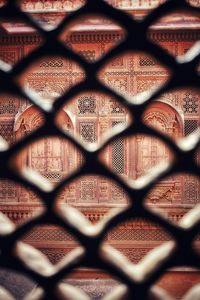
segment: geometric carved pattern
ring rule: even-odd
[[[5,121],[1,123],[0,126],[0,136],[2,136],[6,141],[11,143],[13,139],[13,123],[10,123],[13,121],[9,122],[5,122]]]
[[[81,180],[81,200],[83,200],[86,202],[84,203],[90,202],[96,200],[97,200],[95,196],[96,185],[96,181],[93,180],[95,179],[90,180],[86,179],[88,180]]]
[[[16,201],[16,189],[11,181],[3,180],[1,180],[0,183],[0,194],[1,202],[4,202],[5,204],[5,200],[8,199],[9,203],[12,199],[12,201]]]
[[[194,132],[198,127],[198,120],[185,120],[184,129],[184,135],[186,136]]]
[[[50,180],[51,182],[55,181],[59,181],[61,178],[61,174],[57,172],[47,172],[40,174],[45,177],[45,178]]]
[[[119,102],[118,104],[118,102],[114,100],[110,100],[111,113],[114,114],[119,114],[124,113],[124,110],[120,104]]]
[[[53,207],[47,205],[47,209],[50,208],[51,210],[47,210],[48,213],[50,211],[50,214],[48,215],[53,215],[52,208]],[[86,250],[85,248],[86,254],[88,254],[90,253],[89,249],[90,251],[89,242]],[[151,283],[153,278],[154,280],[155,276],[155,272],[153,277],[152,279],[149,273],[148,280],[146,281],[151,281]],[[43,284],[46,280],[46,278],[42,280],[42,276],[40,276],[41,280],[42,281],[38,280],[39,285],[41,282]],[[131,249],[130,252],[133,254],[131,255],[136,255],[136,253],[135,249]],[[55,274],[54,278],[56,278],[60,279],[59,274]],[[48,196],[49,196],[50,193],[49,192],[45,198],[45,201]],[[99,259],[95,257],[95,253],[93,253],[94,255],[93,257],[98,260]],[[55,281],[53,282],[52,278],[51,281],[53,284],[54,287]],[[183,252],[183,253],[180,254],[186,254],[186,256],[188,252]],[[43,1],[43,3],[47,3],[50,1]],[[95,242],[97,241],[94,236],[93,239]],[[139,288],[140,288],[139,283],[141,282],[137,282]],[[113,198],[114,202],[116,200],[114,196]],[[153,219],[156,223],[156,218],[154,218]],[[91,240],[91,238],[88,238],[87,241]],[[15,260],[14,259],[10,261],[13,261],[15,264]],[[126,216],[124,213],[124,217],[127,217],[127,213]],[[117,224],[116,220],[115,222],[115,226]],[[82,236],[82,241],[84,237],[85,236]],[[140,253],[141,254],[141,250],[138,250]],[[188,262],[187,258],[186,257],[186,262]],[[80,237],[81,235],[81,231],[79,235]],[[177,241],[177,243],[179,247],[179,243]],[[113,269],[113,272],[115,275],[116,271],[115,273]],[[139,272],[138,273],[138,275],[141,275]],[[32,227],[29,227],[29,231],[30,229]],[[96,266],[98,264],[93,264]],[[126,276],[124,275],[123,277],[125,278]],[[55,219],[56,218],[52,219],[54,221]],[[95,247],[91,249],[93,250]],[[155,271],[157,272],[157,270],[153,270]],[[35,276],[33,277],[37,277],[39,276]],[[130,281],[129,279],[128,277],[128,281]],[[111,265],[110,268],[108,269],[111,269]],[[4,247],[3,251],[5,249]],[[62,272],[64,271],[62,270],[61,270]],[[90,186],[91,188],[91,183]],[[51,220],[50,217],[49,219]],[[56,220],[58,219],[57,217]],[[123,253],[123,248],[122,251]],[[38,0],[37,2],[39,2]],[[57,0],[56,2],[58,2]],[[182,250],[184,251],[184,249]],[[98,261],[96,262],[98,263]],[[153,265],[152,268],[153,269]],[[106,267],[105,269],[107,269]],[[138,211],[139,213],[139,210]],[[142,210],[141,211],[142,213]],[[10,240],[9,241],[10,243]],[[188,248],[189,250],[189,247]],[[143,252],[143,249],[142,250]],[[18,258],[17,259],[18,261]],[[92,264],[91,265],[92,267]],[[32,273],[32,270],[31,271]],[[159,273],[158,274],[159,276]],[[143,286],[142,287],[143,289]],[[146,287],[145,288],[146,290]]]
[[[17,61],[16,54],[17,54],[15,50],[15,49],[12,51],[4,51],[0,52],[0,59],[4,62],[9,64],[12,65]]]
[[[153,203],[171,203],[174,198],[175,185],[174,181],[169,181],[170,180],[157,184],[147,196],[147,201]],[[176,185],[178,185],[178,178],[176,181]]]
[[[55,59],[56,58],[52,58],[48,59],[45,59],[45,61],[42,61],[39,66],[42,68],[58,68],[63,67],[64,63],[63,65],[63,60],[61,58]]]
[[[143,92],[147,90],[151,89],[155,86],[157,86],[161,84],[162,82],[162,80],[151,78],[153,79],[149,79],[145,78],[146,79],[138,79],[137,82],[137,91],[138,93]]]
[[[8,100],[10,99],[7,100],[6,98],[6,101],[2,100],[0,100],[0,115],[3,114],[15,114],[17,111],[15,103],[16,102],[15,99],[11,98],[13,99]]]
[[[54,75],[53,71],[52,73],[48,76],[51,76],[51,78],[52,79],[44,80],[43,74],[39,76],[41,77],[36,79],[30,78],[28,78],[27,83],[28,88],[32,89],[33,90],[37,93],[40,94],[41,97],[50,99],[58,97],[63,94],[65,90],[69,85],[69,83],[67,79],[62,79],[64,80],[59,79],[59,81],[54,78],[52,78],[53,76],[51,74],[52,74]],[[56,73],[55,73],[55,75],[58,74]]]
[[[123,57],[119,57],[112,59],[111,66],[113,67],[117,67],[118,68],[123,67],[124,63],[124,61]]]
[[[125,172],[125,155],[124,150],[125,152],[124,146],[124,142],[122,138],[115,140],[114,141],[112,144],[112,168],[115,173],[120,174],[124,174]],[[123,124],[121,123],[123,122],[116,121],[112,122],[112,127],[113,127],[119,124]]]
[[[160,229],[155,229],[147,230],[142,228],[140,229],[118,229],[109,233],[109,240],[120,240],[139,241],[148,241],[146,240],[155,241],[163,241],[170,240],[170,236],[164,231]]]
[[[79,51],[78,54],[82,56],[89,62],[94,62],[95,60],[95,50],[82,50],[84,51]]]
[[[124,151],[124,142],[122,138],[119,139],[113,142],[112,151],[112,168],[115,173],[120,174],[124,174],[125,172],[125,168]]]
[[[64,249],[59,250],[61,249],[49,248],[45,248],[43,249],[43,248],[39,250],[46,255],[52,264],[57,264],[62,258],[63,260],[63,257],[67,255],[67,253],[71,251],[73,249],[66,249],[62,250]]]
[[[192,204],[198,203],[200,194],[198,188],[199,188],[198,179],[194,180],[189,178],[184,180],[184,192],[185,198],[184,196],[185,203],[194,203]]]
[[[64,146],[62,142],[59,138],[55,138],[53,141],[51,138],[47,138],[44,140],[42,140],[36,144],[31,145],[29,152],[29,166],[42,174],[47,174],[53,172],[57,173],[62,172],[65,167],[63,164],[64,150]]]
[[[137,263],[152,249],[148,248],[144,248],[144,249],[140,247],[141,248],[117,248],[118,250],[119,251],[125,256],[132,262],[135,263]]]
[[[24,238],[28,240],[41,240],[59,241],[74,240],[72,236],[73,235],[71,235],[62,229],[52,228],[48,228],[48,226],[42,227],[44,226],[37,228],[35,228],[30,232],[26,234]]]
[[[119,203],[120,201],[124,200],[125,196],[125,194],[123,190],[118,185],[113,182],[112,181],[111,189],[112,187],[111,191],[112,195],[111,196],[111,202]]]
[[[117,76],[115,77],[107,77],[106,80],[106,84],[112,88],[113,88],[118,91],[122,93],[127,92],[128,88],[128,83],[127,78]]]
[[[80,135],[83,139],[86,142],[90,143],[94,143],[96,140],[96,124],[93,122],[80,122]]]
[[[78,101],[79,114],[84,114],[88,113],[90,114],[94,114],[96,110],[96,102],[95,97],[91,96],[82,96]]]
[[[141,67],[144,66],[154,66],[157,64],[155,62],[152,58],[141,56],[139,58],[139,64]]]
[[[23,10],[27,11],[34,10],[38,11],[38,10],[46,12],[47,11],[55,11],[59,10],[70,11],[78,8],[83,4],[83,0],[75,0],[77,1],[72,0],[50,1],[51,0],[47,1],[46,0],[42,1],[25,0],[21,1],[20,0],[20,5]]]
[[[184,98],[183,99],[183,103],[184,113],[197,113],[198,111],[198,98],[190,94],[186,94]]]

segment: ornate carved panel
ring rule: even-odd
[[[0,126],[0,136],[2,136],[8,143],[12,143],[13,141],[13,120],[8,120],[10,121],[1,121]]]
[[[66,171],[71,171],[75,164],[74,157],[74,150],[72,146],[67,142],[57,137],[52,138],[48,137],[38,141],[39,142],[34,143],[28,147],[26,152],[21,156],[22,165],[28,166],[41,174],[52,182],[56,182],[60,180],[66,173]],[[18,125],[18,130],[17,135],[19,136],[21,132],[21,136],[25,135],[34,130],[42,124],[43,118],[41,114],[36,111],[35,107],[30,107],[23,113],[20,119],[20,125]],[[65,130],[72,130],[72,125],[67,115],[63,112],[65,118],[62,120],[65,124]]]
[[[69,0],[52,0],[44,1],[34,0],[36,1],[30,0],[23,0],[21,4],[23,10],[28,11],[42,11],[46,12],[46,10],[50,11],[54,11],[59,10],[57,11],[64,10],[69,11],[75,9],[81,5],[85,3],[84,2],[83,0],[75,0],[77,1]]]
[[[154,138],[144,136],[140,136],[135,138],[137,156],[136,163],[136,176],[138,177],[147,172],[158,163],[169,158],[169,152],[166,146],[165,146],[158,140]]]
[[[164,83],[165,78],[161,78],[154,76],[151,77],[151,78],[144,76],[143,77],[139,77],[136,79],[137,85],[137,93],[139,93],[152,89],[153,87],[157,87],[163,83]]]
[[[83,139],[84,141],[89,143],[93,143],[95,142],[97,138],[96,123],[94,122],[87,122],[83,121],[82,123],[82,120],[79,124],[80,135]]]
[[[0,99],[0,115],[13,115],[17,113],[17,109],[19,105],[19,99],[16,99],[12,97],[4,97],[6,98],[2,97],[4,98]]]
[[[198,95],[190,94],[191,93],[186,93],[183,99],[183,109],[185,114],[196,114],[198,113],[199,103],[199,99]]]
[[[175,203],[177,204],[180,203],[180,196],[182,193],[181,187],[181,183],[180,179],[178,180],[172,178],[164,181],[163,181],[156,185],[156,187],[147,195],[146,199],[149,203],[156,204],[160,205],[159,204],[164,203],[169,205]]]
[[[23,56],[23,47],[21,46],[14,46],[10,47],[6,46],[1,46],[0,53],[0,59],[5,62],[9,64],[13,65],[20,60]]]
[[[114,200],[116,204],[122,203],[126,203],[127,201],[125,194],[121,188],[114,183],[112,183],[111,186],[111,194],[109,200],[110,203],[113,203],[113,199]]]
[[[108,240],[115,241],[153,241],[163,241],[170,240],[170,236],[165,232],[163,230],[150,228],[149,230],[144,230],[143,226],[142,225],[140,229],[135,229],[117,228],[117,230],[114,230],[108,234]]]
[[[134,140],[136,144],[136,171],[137,177],[145,173],[158,163],[163,160],[168,160],[170,155],[168,148],[157,139],[150,137],[144,136],[140,135],[142,136],[137,136]],[[158,129],[162,132],[167,133],[170,122],[170,116],[158,110],[151,111],[145,114],[145,120],[147,124]]]
[[[189,176],[185,176],[184,179],[183,191],[185,196],[183,199],[184,201],[184,203],[190,204],[192,203],[193,205],[199,202],[200,194],[200,183],[198,178],[192,178],[192,180]]]
[[[110,100],[110,105],[111,113],[114,114],[125,114],[125,110],[118,102],[114,100]]]
[[[48,177],[54,177],[53,175],[54,173],[56,178],[56,172],[59,176],[59,172],[63,172],[63,169],[69,167],[62,164],[62,159],[65,155],[65,151],[64,146],[62,142],[58,137],[53,140],[49,138],[48,138],[41,142],[43,143],[39,143],[32,145],[32,146],[29,151],[29,166],[34,169],[38,171]]]
[[[191,119],[189,120],[185,120],[184,129],[184,133],[186,137],[188,135],[195,131],[198,127],[198,120],[195,120]]]
[[[86,204],[91,202],[94,203],[98,203],[97,192],[97,178],[87,176],[87,177],[84,181],[82,178],[81,183],[81,191],[80,200]]]
[[[128,92],[129,94],[129,80],[128,76],[119,75],[113,74],[115,75],[109,76],[107,75],[105,79],[106,84],[117,90],[119,92],[123,93]]]
[[[92,114],[96,113],[96,100],[94,96],[83,96],[78,99],[78,104],[79,114]]]
[[[125,141],[121,138],[116,140],[112,143],[112,170],[118,174],[125,174],[126,172],[126,162],[125,145]],[[113,127],[119,124],[122,124],[122,122],[118,121],[113,121],[112,123],[112,127]]]
[[[142,54],[130,54],[112,60],[104,75],[106,83],[121,92],[125,91],[131,94],[144,91],[166,80],[166,72],[153,59]],[[127,200],[125,193],[117,185],[97,176],[89,176],[78,182],[73,182],[64,189],[60,201],[79,206],[91,222],[98,222],[106,213],[100,209],[102,208],[126,204]],[[95,142],[107,129],[112,128],[112,122],[118,122],[126,117],[126,111],[114,100],[107,96],[100,97],[94,93],[91,97],[87,95],[79,98],[76,104],[66,108],[73,114],[76,130],[86,142]],[[141,136],[130,144],[124,143],[120,140],[113,144],[113,149],[105,157],[116,173],[124,174],[128,163],[127,175],[135,179],[159,161],[170,156],[168,149],[158,141]],[[78,67],[71,63],[59,59],[46,59],[40,63],[36,72],[27,78],[29,87],[35,89],[40,96],[47,98],[51,95],[60,96],[65,89],[70,87],[84,76]],[[147,200],[151,205],[168,207],[166,215],[175,221],[179,221],[187,209],[179,211],[175,205],[182,207],[191,206],[198,202],[199,192],[199,184],[186,176],[181,179],[171,178],[159,183],[153,192],[147,196]],[[51,139],[44,139],[40,144],[29,146],[28,153],[24,158],[23,164],[33,167],[40,172],[52,182],[57,182],[67,168],[71,168],[73,162],[67,159],[74,152],[59,139],[55,140],[56,146]],[[170,239],[164,232],[158,229],[146,228],[143,221],[140,228],[121,228],[109,234],[108,239],[112,243],[134,262],[138,262],[151,248],[152,243]],[[123,32],[104,32],[80,34],[75,32],[66,38],[66,42],[91,62],[111,48],[112,44],[122,40]],[[1,205],[6,205],[5,213],[16,222],[21,218],[29,218],[31,209],[28,204],[36,202],[36,196],[19,188],[15,188],[13,184],[5,181],[0,183],[0,197]],[[53,228],[43,230],[35,231],[27,235],[26,239],[33,242],[41,242],[41,247],[51,260],[55,263],[71,249],[67,242],[72,243],[72,238]],[[0,37],[0,44],[11,44],[1,51],[0,56],[4,61],[14,63],[18,58],[27,53],[41,42],[41,37],[35,34],[25,35]],[[158,100],[168,103],[178,110],[183,109],[187,118],[184,124],[184,130],[185,136],[192,132],[198,127],[198,120],[192,119],[194,115],[198,116],[198,99],[193,95],[189,94],[181,97],[179,93],[175,95],[170,92]],[[175,55],[185,54],[200,33],[190,31],[173,33],[169,32],[156,32],[152,30],[148,35],[162,44],[170,48]],[[147,123],[174,137],[181,136],[181,126],[176,114],[167,109],[156,109],[156,103],[153,109],[147,111],[145,116]],[[30,113],[25,119],[23,115],[15,129],[22,136],[37,128],[42,122],[41,115]],[[24,1],[25,10],[44,9],[45,2],[51,2],[51,5],[46,3],[52,11],[61,7],[65,9],[73,8],[76,1],[33,1]],[[0,117],[12,118],[12,123],[19,108],[19,100],[0,101]],[[115,5],[127,7],[137,5],[141,7],[149,7],[158,3],[159,1],[112,1]],[[13,133],[13,126],[0,125],[0,134],[9,140]],[[45,248],[47,241],[58,244],[65,241],[64,249]],[[26,210],[9,208],[7,203],[21,201]],[[148,241],[149,245],[135,247],[131,241]],[[42,20],[52,23],[56,19],[55,14],[52,14]],[[63,120],[66,131],[72,129],[71,121]],[[20,108],[21,111],[25,110],[25,106]],[[180,195],[184,195],[183,203]],[[63,164],[63,157],[67,158]]]
[[[0,202],[5,203],[6,201],[9,202],[16,202],[17,196],[17,189],[15,188],[13,183],[9,181],[5,180],[1,180],[0,183]]]

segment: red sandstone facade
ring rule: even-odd
[[[114,99],[105,94],[89,91],[77,96],[64,106],[58,118],[58,124],[65,130],[79,136],[84,142],[92,144],[101,141],[108,130],[121,123],[126,124],[131,119],[125,108]],[[129,53],[113,59],[99,74],[99,79],[122,94],[127,93],[130,97],[158,86],[166,81],[170,74],[159,62],[145,53]],[[134,137],[116,141],[102,153],[102,160],[119,175],[133,179],[137,179],[162,160],[170,161],[174,157],[166,146],[154,138],[138,135]],[[182,138],[197,129],[199,122],[199,93],[186,87],[184,90],[167,93],[151,105],[144,113],[145,121],[175,139]],[[116,184],[100,176],[88,175],[66,187],[58,200],[60,204],[65,202],[79,208],[91,222],[96,222],[106,214],[112,207],[120,207],[128,204],[128,198]],[[21,168],[26,167],[34,169],[54,184],[78,167],[83,159],[76,149],[68,142],[54,138],[46,138],[30,146],[18,156],[17,161]],[[19,80],[28,89],[34,90],[47,105],[84,77],[84,73],[78,65],[61,57],[56,58],[43,58],[25,73]],[[125,33],[118,25],[103,17],[99,18],[93,16],[74,25],[62,34],[62,41],[90,61],[96,60],[122,39]],[[200,186],[198,179],[186,174],[180,174],[166,179],[159,183],[145,201],[153,209],[158,209],[175,223],[199,201]],[[106,241],[124,253],[132,262],[137,262],[151,249],[164,241],[169,240],[170,236],[158,226],[142,220],[138,220],[121,225],[108,234]],[[198,17],[187,17],[176,14],[173,18],[166,17],[150,28],[148,35],[150,39],[166,48],[175,56],[184,55],[200,37],[200,23]],[[12,144],[42,124],[43,116],[25,99],[20,99],[8,94],[0,96],[0,135]],[[1,23],[0,34],[0,57],[5,63],[15,64],[28,53],[41,44],[42,40],[38,33],[25,24],[20,23],[12,24],[6,20]],[[40,204],[33,192],[2,179],[0,185],[0,209],[17,224],[32,216],[35,210],[40,208]],[[49,225],[33,229],[24,239],[41,250],[55,263],[77,245],[74,239],[58,228]],[[22,1],[23,10],[31,12],[40,22],[53,26],[69,11],[75,9],[75,5],[82,5],[83,1],[30,1]],[[152,8],[165,1],[141,1],[107,1],[118,7],[124,9],[140,18]],[[197,6],[199,1],[193,1]]]

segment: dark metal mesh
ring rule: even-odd
[[[15,83],[15,79],[22,74],[29,64],[46,55],[56,56],[60,55],[78,62],[85,71],[86,75],[84,81],[71,88],[49,108],[40,105],[30,93],[28,99],[41,110],[45,117],[45,124],[34,132],[9,148],[1,140],[0,149],[0,177],[12,180],[34,190],[42,200],[46,210],[17,228],[4,216],[0,214],[0,266],[23,273],[34,279],[41,288],[30,295],[25,299],[88,299],[86,295],[69,285],[60,282],[67,275],[76,268],[82,267],[99,268],[117,278],[122,284],[103,299],[145,299],[149,297],[160,299],[168,299],[164,292],[160,292],[151,288],[154,284],[167,269],[176,266],[188,266],[200,268],[200,258],[191,245],[200,230],[200,206],[198,205],[187,214],[177,226],[144,206],[145,197],[155,184],[165,177],[177,173],[184,172],[199,176],[199,169],[193,158],[199,144],[199,135],[197,131],[190,135],[181,142],[176,143],[165,135],[143,123],[142,114],[149,104],[163,93],[176,88],[186,87],[200,88],[200,80],[197,69],[200,59],[200,43],[196,44],[184,57],[176,59],[160,47],[147,39],[147,29],[160,17],[181,8],[193,14],[200,13],[200,9],[192,7],[185,0],[176,0],[168,1],[154,10],[142,21],[137,21],[125,13],[110,6],[102,0],[88,0],[82,8],[66,17],[57,28],[49,32],[44,30],[16,5],[16,1],[10,0],[7,5],[0,9],[0,18],[7,18],[11,20],[16,17],[21,19],[35,28],[44,38],[44,44],[23,59],[10,70],[6,64],[1,63],[0,78],[0,91],[11,93],[20,97],[27,96],[23,89]],[[128,109],[134,121],[125,128],[119,128],[103,143],[95,149],[90,149],[86,147],[75,137],[61,131],[55,123],[55,117],[65,102],[77,94],[86,90],[101,91],[113,96]],[[116,55],[121,54],[125,51],[144,51],[156,58],[165,66],[171,70],[171,77],[162,87],[147,94],[134,97],[130,99],[123,97],[101,83],[96,76],[103,65]],[[156,137],[163,141],[171,149],[175,156],[173,163],[159,165],[150,175],[132,182],[124,180],[103,165],[98,159],[99,153],[110,143],[117,139],[140,133]],[[71,141],[82,153],[85,158],[85,162],[80,169],[61,182],[56,188],[51,188],[31,172],[25,172],[21,175],[14,162],[14,156],[31,142],[43,136],[55,136],[55,135]],[[87,174],[96,174],[105,176],[113,180],[126,191],[131,200],[129,207],[116,211],[97,225],[91,225],[78,210],[69,206],[62,208],[56,207],[56,199],[58,194],[64,186],[80,176]],[[69,22],[87,14],[99,14],[110,18],[126,30],[127,36],[120,44],[116,46],[97,62],[88,62],[61,43],[58,39],[59,34]],[[150,252],[144,260],[137,265],[132,264],[116,250],[102,243],[104,237],[108,231],[120,223],[129,219],[144,218],[161,226],[173,237],[173,241],[168,242]],[[34,226],[49,223],[60,226],[75,236],[81,246],[74,250],[56,266],[52,266],[40,252],[32,247],[17,241]],[[195,286],[186,299],[193,299],[200,294],[200,288]],[[1,289],[1,299],[10,299],[6,291]]]

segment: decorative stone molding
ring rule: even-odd
[[[124,39],[124,32],[120,31],[113,30],[115,31],[99,32],[88,32],[82,33],[78,32],[74,32],[66,36],[66,44],[77,43],[103,43],[118,42]],[[173,31],[169,29],[157,29],[152,27],[148,33],[149,37],[156,42],[171,42],[178,41],[176,42],[191,41],[196,41],[200,39],[200,30],[180,30],[182,29],[177,30],[173,28]],[[25,34],[21,35],[17,34],[16,35],[6,34],[2,34],[0,37],[0,41],[1,45],[38,45],[42,43],[42,38],[39,34],[35,33],[31,33],[29,34]]]
[[[16,205],[12,205],[6,204],[0,205],[0,210],[7,216],[12,220],[15,222],[16,221],[24,219],[25,220],[34,216],[34,213],[42,206],[30,204],[28,205],[19,205],[19,203]],[[98,222],[105,217],[108,212],[109,214],[109,209],[107,208],[97,207],[89,208],[85,207],[81,206],[83,207],[76,207],[93,223],[94,223]],[[174,221],[178,221],[189,211],[187,210],[192,208],[192,205],[188,205],[186,209],[180,206],[178,207],[174,205],[173,207],[169,206],[167,206],[160,208],[160,210],[165,216]],[[131,229],[142,228],[147,229],[152,228],[152,224],[150,227],[144,222],[145,221],[140,219],[133,223],[131,221],[120,226],[122,228]],[[154,205],[152,205],[152,210],[154,207]]]

